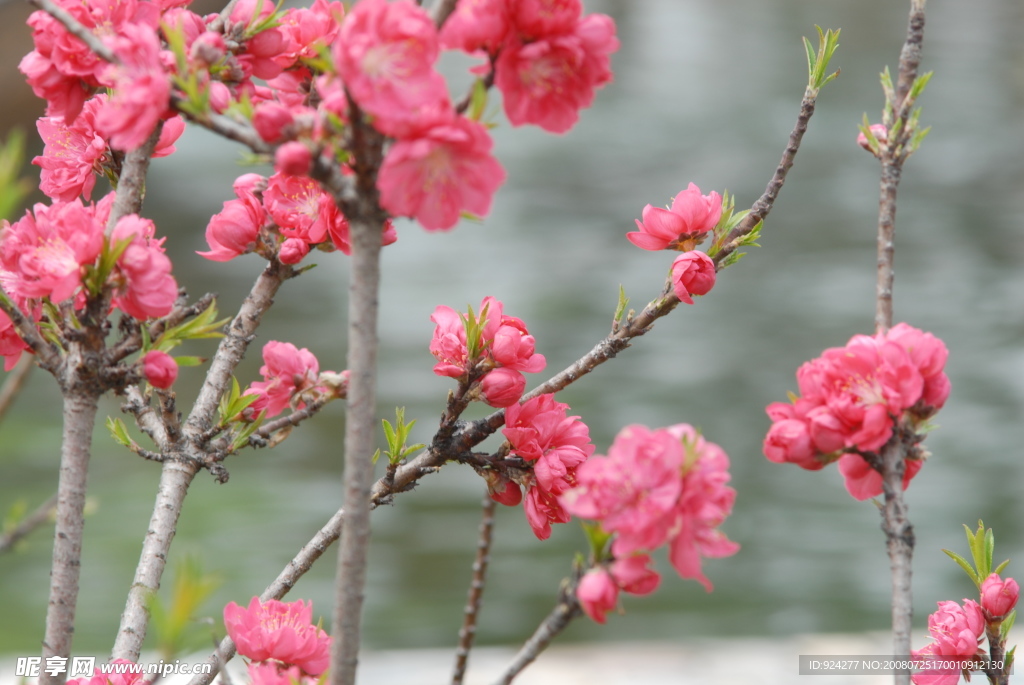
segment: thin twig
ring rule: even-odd
[[[477,617],[482,603],[490,557],[490,552],[493,536],[494,517],[496,502],[486,493],[482,503],[482,514],[479,530],[477,549],[472,569],[473,574],[464,611],[463,624],[459,632],[459,639],[452,679],[452,685],[462,685],[470,654],[476,634]]]
[[[53,518],[57,501],[57,494],[54,494],[35,510],[24,518],[13,528],[0,536],[0,552],[5,552],[13,549],[16,543],[28,535],[40,526],[48,522]]]
[[[576,618],[583,614],[575,593],[579,578],[575,574],[572,579],[565,580],[560,591],[558,604],[539,626],[532,636],[523,646],[499,679],[495,681],[495,685],[507,685],[548,647],[553,639],[559,634]]]
[[[11,407],[15,399],[20,392],[28,376],[35,364],[35,359],[30,355],[23,354],[15,366],[7,376],[0,390],[0,422]]]
[[[281,599],[324,553],[340,536],[344,519],[344,510],[340,509],[331,518],[288,564],[275,580],[260,596],[262,603],[273,599]],[[234,643],[227,637],[220,643],[219,649],[206,660],[212,667],[211,673],[195,675],[188,685],[210,685],[221,666],[236,654]]]

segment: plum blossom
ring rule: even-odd
[[[660,583],[660,575],[648,567],[651,562],[650,555],[638,554],[615,560],[607,568],[599,566],[592,569],[583,576],[577,589],[577,598],[585,613],[596,622],[602,624],[606,623],[606,614],[617,606],[619,590],[636,595],[645,595],[654,592]]]
[[[389,150],[382,165],[378,178],[382,206],[395,216],[414,216],[427,230],[445,230],[454,226],[464,211],[484,217],[489,211],[493,195],[505,179],[505,172],[491,153],[493,143],[485,127],[447,109],[426,117],[429,123],[407,131]]]
[[[704,239],[707,233],[713,230],[722,216],[722,197],[714,190],[708,195],[703,195],[698,187],[691,182],[685,190],[679,192],[674,198],[670,209],[665,209],[646,205],[642,211],[642,221],[636,220],[638,231],[627,233],[626,237],[635,245],[645,250],[661,250],[666,249],[691,250]]]
[[[848,490],[859,501],[882,493],[881,476],[861,454],[877,452],[890,440],[898,423],[913,429],[940,409],[949,395],[949,381],[943,369],[949,353],[942,340],[901,322],[884,334],[853,336],[845,347],[826,349],[820,357],[802,365],[796,374],[801,395],[792,403],[772,403],[766,411],[773,422],[762,447],[767,458],[777,463],[792,462],[806,469],[819,469],[837,459]],[[922,461],[916,457],[906,459],[904,467],[904,489],[921,467]]]
[[[442,28],[440,36],[440,45],[446,49],[459,49],[472,53],[480,49],[494,54],[506,38],[511,26],[508,0],[461,0]]]
[[[114,89],[114,94],[99,111],[96,118],[97,128],[115,148],[126,151],[139,147],[149,136],[163,115],[169,111],[170,83],[160,57],[160,44],[156,33],[150,28],[129,23],[122,30],[122,34],[110,40],[109,44],[120,61],[120,65],[110,65],[102,74],[102,81]]]
[[[551,523],[567,523],[571,517],[557,498],[576,483],[576,470],[595,450],[590,440],[588,427],[575,416],[567,416],[568,405],[556,401],[553,394],[544,394],[520,404],[512,404],[506,409],[504,435],[511,447],[510,453],[532,463],[533,469],[532,477],[526,485],[524,508],[528,522],[538,538],[544,540],[550,536]]]
[[[673,290],[680,301],[687,304],[693,304],[692,295],[705,295],[714,287],[716,280],[716,270],[714,262],[704,252],[694,250],[680,255],[674,261],[671,269]]]
[[[1018,584],[1013,578],[1002,579],[997,573],[991,573],[980,585],[981,606],[986,613],[994,619],[1001,618],[1009,614],[1014,608],[1019,598],[1020,589]]]
[[[433,368],[436,375],[458,378],[466,377],[478,367],[484,369],[484,375],[478,379],[485,399],[491,406],[506,407],[518,401],[525,387],[524,373],[537,373],[546,367],[546,358],[535,351],[535,340],[521,319],[503,314],[503,302],[489,296],[484,298],[478,311],[463,315],[444,305],[439,305],[431,316],[436,328],[429,349],[438,361]],[[468,338],[467,325],[471,319],[479,323],[479,331],[471,346]]]
[[[165,316],[172,310],[178,294],[177,284],[171,273],[172,265],[163,248],[164,238],[156,239],[154,222],[132,214],[119,220],[111,235],[111,240],[115,245],[125,241],[130,241],[117,261],[116,291],[113,303],[124,312],[140,320]]]
[[[18,334],[14,324],[6,313],[0,310],[0,354],[4,359],[4,371],[10,372],[20,359],[23,352],[29,349],[28,346]]]
[[[728,457],[716,444],[708,442],[686,423],[667,428],[651,430],[641,425],[630,425],[620,431],[606,456],[594,456],[576,471],[576,485],[560,496],[560,502],[570,514],[598,521],[606,532],[615,534],[611,549],[616,558],[627,559],[633,554],[649,552],[667,543],[671,563],[681,577],[697,579],[709,592],[713,586],[701,570],[701,557],[729,557],[740,548],[717,528],[731,512],[736,492],[726,485],[730,479]]]
[[[596,14],[580,18],[566,31],[539,36],[533,41],[518,39],[506,41],[496,63],[495,84],[502,93],[505,112],[512,125],[535,124],[552,133],[565,133],[577,122],[580,110],[591,105],[596,89],[611,81],[610,55],[619,48],[614,22],[609,16]]]
[[[8,294],[16,298],[33,299],[48,297],[56,303],[72,296],[82,284],[83,267],[93,264],[103,248],[104,226],[93,207],[85,205],[77,198],[69,202],[57,202],[51,206],[37,204],[13,225],[4,220],[0,225],[0,267],[7,272],[4,284]]]
[[[318,386],[319,364],[315,356],[306,348],[299,349],[290,343],[274,341],[267,341],[262,352],[264,364],[259,370],[265,380],[253,382],[244,394],[259,396],[250,406],[254,413],[265,411],[268,418],[275,416],[294,403],[300,408],[305,404],[299,399],[303,392]]]
[[[985,619],[980,606],[972,600],[964,600],[963,607],[953,601],[938,602],[938,610],[928,617],[928,628],[933,642],[920,650],[911,651],[914,659],[931,657],[944,664],[956,660],[970,660],[979,655],[979,642],[985,631]],[[912,681],[917,685],[956,685],[960,680],[960,670],[946,667],[936,667],[912,675]]]
[[[390,3],[385,0],[364,0],[354,6],[343,22],[339,36],[333,47],[333,57],[339,74],[349,92],[362,110],[375,117],[375,126],[386,134],[392,134],[394,127],[414,118],[421,108],[448,104],[448,96],[444,79],[433,67],[439,53],[437,31],[427,12],[408,0]]]
[[[272,660],[299,667],[306,675],[317,676],[323,673],[329,665],[331,638],[321,629],[312,624],[312,604],[299,601],[288,603],[272,600],[261,603],[258,597],[253,597],[246,609],[233,602],[229,603],[224,610],[224,620],[228,635],[234,642],[239,653],[255,662]]]
[[[150,385],[163,389],[169,389],[176,380],[178,373],[178,366],[175,360],[165,352],[158,350],[151,350],[142,358],[143,374]]]
[[[237,199],[224,202],[222,211],[212,216],[206,230],[206,239],[211,249],[206,252],[198,252],[198,254],[212,261],[227,261],[241,255],[252,251],[256,246],[260,230],[267,220],[267,214],[260,199],[256,197],[250,189],[243,187],[236,187]]]

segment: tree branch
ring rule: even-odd
[[[485,492],[482,504],[482,513],[476,554],[472,569],[473,574],[464,611],[463,624],[459,632],[459,639],[452,679],[452,685],[462,685],[468,662],[469,654],[472,648],[476,633],[477,618],[482,602],[490,556],[490,552],[493,536],[494,517],[496,502]]]
[[[54,494],[30,514],[23,518],[14,528],[0,536],[0,553],[11,550],[21,540],[40,526],[48,522],[54,515],[57,502],[57,494]]]
[[[523,670],[536,659],[538,655],[548,647],[553,639],[559,634],[576,618],[583,614],[575,594],[579,579],[578,571],[572,578],[564,581],[560,590],[558,604],[539,626],[532,636],[522,647],[495,685],[508,685]]]

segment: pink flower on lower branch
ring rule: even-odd
[[[570,514],[598,521],[606,532],[616,534],[611,549],[615,557],[626,558],[635,553],[650,551],[667,543],[671,562],[681,577],[697,579],[709,592],[713,587],[701,570],[701,557],[722,557],[734,554],[740,548],[717,529],[732,510],[736,492],[725,484],[730,480],[728,456],[716,444],[705,441],[689,424],[678,424],[668,428],[651,430],[641,425],[627,426],[619,433],[606,456],[594,456],[576,471],[577,484],[558,499]]]
[[[114,244],[124,241],[131,241],[118,260],[116,277],[117,289],[113,303],[124,312],[140,320],[165,316],[172,310],[178,294],[177,284],[171,273],[172,265],[163,248],[164,239],[155,239],[155,227],[152,221],[133,214],[122,218],[117,224],[110,238]]]
[[[536,536],[543,540],[550,536],[551,524],[568,522],[570,516],[557,497],[576,484],[576,469],[593,453],[594,447],[590,440],[588,427],[575,416],[567,416],[568,405],[554,400],[554,395],[546,393],[520,404],[513,404],[506,409],[506,426],[502,432],[511,445],[510,453],[532,463],[533,469],[532,477],[526,485],[527,490],[524,505],[528,521]]]
[[[288,603],[272,600],[262,603],[254,596],[246,609],[231,601],[224,609],[224,620],[228,635],[234,641],[239,654],[257,662],[272,660],[296,666],[309,675],[318,676],[329,666],[331,638],[321,629],[311,624],[312,604],[299,601]]]
[[[583,576],[577,589],[577,598],[585,613],[596,622],[602,624],[606,623],[606,614],[617,606],[618,596],[620,590],[630,594],[645,595],[654,592],[660,583],[660,575],[648,567],[651,562],[650,555],[638,554],[616,560],[607,568],[600,566],[592,569]]]
[[[965,600],[962,607],[954,601],[938,602],[938,610],[929,616],[928,623],[929,633],[934,641],[922,649],[911,652],[914,658],[933,658],[942,664],[913,675],[912,679],[915,685],[956,685],[960,680],[960,669],[946,666],[949,661],[969,660],[979,655],[979,643],[985,631],[985,620],[980,606],[972,600]]]

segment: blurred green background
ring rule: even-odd
[[[646,204],[662,205],[687,184],[735,193],[742,208],[756,200],[774,170],[797,112],[806,77],[801,36],[814,36],[814,24],[843,30],[835,62],[843,75],[824,90],[800,154],[757,248],[692,307],[682,306],[620,357],[559,395],[588,425],[600,453],[624,424],[693,423],[730,454],[738,502],[723,531],[743,545],[737,556],[705,564],[716,591],[677,578],[661,557],[664,582],[655,596],[625,599],[626,614],[601,627],[579,620],[564,638],[579,641],[886,629],[888,622],[888,563],[875,506],[850,499],[835,468],[815,474],[765,461],[759,446],[769,424],[762,408],[794,389],[798,364],[873,327],[878,164],[853,143],[862,113],[877,121],[882,102],[877,72],[897,62],[909,3],[884,0],[607,0],[586,2],[587,10],[613,14],[623,46],[613,59],[615,79],[564,138],[502,124],[493,134],[508,177],[487,220],[438,235],[399,221],[399,242],[384,251],[380,415],[405,405],[417,441],[427,441],[452,382],[432,375],[430,312],[439,303],[459,309],[493,294],[528,324],[554,373],[588,351],[608,330],[620,282],[638,309],[658,292],[672,256],[635,249],[623,237]],[[914,604],[919,626],[937,601],[968,596],[972,587],[940,548],[966,551],[961,525],[982,518],[996,529],[998,558],[1016,557],[1011,574],[1024,562],[1024,421],[1024,282],[1021,209],[1024,201],[1024,6],[1018,0],[930,3],[922,67],[937,72],[921,102],[932,134],[908,165],[899,199],[895,317],[942,337],[949,347],[953,393],[927,443],[934,455],[907,493],[917,534]],[[218,622],[222,605],[257,595],[339,505],[343,410],[333,405],[273,451],[247,452],[227,462],[232,480],[222,487],[202,473],[192,486],[169,561],[193,554],[225,581],[204,611]],[[369,648],[454,645],[473,556],[482,483],[470,470],[451,465],[374,514],[366,621]],[[100,425],[89,476],[94,509],[87,521],[75,654],[108,653],[151,510],[159,468],[117,447]],[[173,157],[154,162],[145,209],[165,235],[177,277],[196,296],[214,290],[225,314],[235,309],[261,267],[254,255],[222,265],[199,258],[206,221],[230,195],[241,149],[190,128]],[[558,527],[546,543],[533,538],[520,509],[501,509],[479,637],[483,644],[519,642],[545,614],[584,537],[575,524]],[[54,491],[60,450],[59,395],[51,378],[37,372],[0,430],[0,513],[21,500],[33,507]],[[316,254],[317,269],[284,287],[256,343],[279,338],[314,351],[324,368],[343,368],[346,257]],[[0,654],[35,653],[43,634],[51,535],[41,530],[0,561]],[[28,127],[43,105],[16,85],[15,64],[30,46],[25,28],[19,40],[3,41],[4,125]],[[314,615],[330,616],[334,549],[292,593],[314,601]],[[176,387],[184,407],[197,389],[201,369],[185,369]],[[254,355],[238,371],[243,384],[255,379],[260,362]],[[464,85],[466,61],[454,56],[443,64]],[[106,399],[104,414],[119,415],[117,399]],[[6,5],[4,13],[28,15],[25,7]],[[185,354],[209,354],[213,349],[195,345]]]

